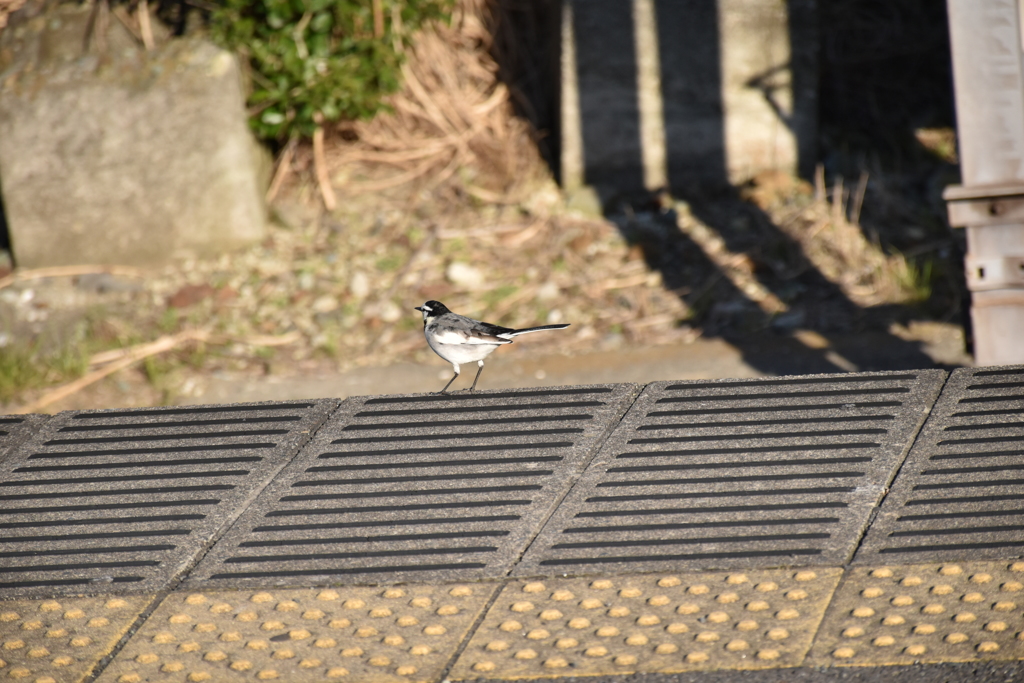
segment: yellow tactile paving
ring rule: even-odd
[[[645,575],[513,582],[504,588],[448,676],[457,680],[477,678],[528,678],[717,669],[766,668],[800,665],[842,571],[837,567],[797,570]]]
[[[1024,562],[978,562],[854,568],[848,571],[831,604],[808,659],[812,665],[872,665],[1024,658]]]
[[[62,598],[57,600],[24,600],[0,602],[0,680],[24,681],[34,683],[61,683],[82,681],[89,676],[98,662],[109,653],[155,596]]]
[[[102,683],[259,681],[263,680],[391,682],[428,681],[438,678],[497,586],[485,584],[432,586],[420,585],[255,591],[226,591],[172,594],[159,606],[98,679]]]

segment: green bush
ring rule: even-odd
[[[225,47],[235,50],[249,63],[253,88],[248,101],[253,129],[263,139],[282,142],[295,135],[309,137],[321,121],[352,120],[371,117],[382,108],[382,97],[399,89],[402,52],[413,32],[430,19],[447,19],[453,0],[236,0],[221,0],[211,11],[209,22],[211,37]],[[375,21],[374,4],[380,8]]]

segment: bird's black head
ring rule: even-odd
[[[449,310],[443,303],[433,300],[431,300],[414,309],[421,311],[425,322],[429,319],[442,315],[449,312]]]

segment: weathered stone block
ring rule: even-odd
[[[159,264],[179,255],[212,255],[258,242],[264,236],[266,219],[258,170],[259,151],[247,128],[239,66],[233,55],[198,39],[169,40],[149,53],[113,18],[105,32],[89,31],[89,7],[61,6],[46,14],[7,28],[0,37],[0,181],[16,263],[24,267],[81,263]]]

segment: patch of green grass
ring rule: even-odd
[[[484,300],[488,306],[492,306],[516,292],[519,288],[514,285],[502,285],[490,290],[483,295]]]
[[[65,344],[48,353],[39,350],[40,345],[36,343],[15,343],[0,350],[0,403],[9,403],[17,400],[22,392],[49,384],[69,381],[81,376],[85,373],[88,367],[88,354],[84,346],[77,344]]]
[[[395,254],[391,254],[378,259],[375,264],[378,270],[384,272],[388,272],[396,270],[401,266],[404,260],[401,256]]]

